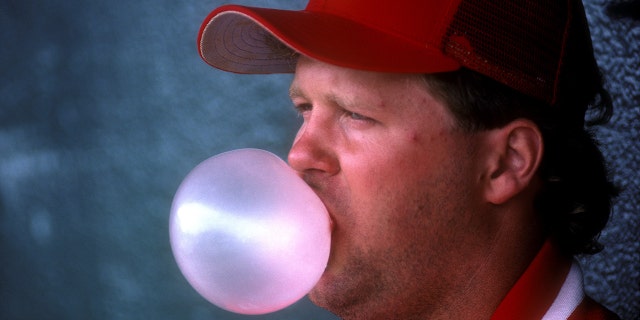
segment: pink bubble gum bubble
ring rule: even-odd
[[[198,293],[213,304],[230,311],[243,314],[264,314],[282,309],[301,299],[317,283],[327,264],[330,248],[331,221],[323,203],[306,183],[281,159],[266,151],[254,149],[241,149],[224,153],[205,160],[190,172],[181,184],[173,200],[170,218],[170,236],[173,253],[181,272]]]

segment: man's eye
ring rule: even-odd
[[[369,121],[373,119],[371,119],[358,113],[352,112],[346,112],[347,116],[353,120],[364,121]]]
[[[300,114],[303,114],[307,112],[312,110],[312,105],[310,104],[306,104],[306,103],[304,104],[298,104],[294,106],[295,110]]]

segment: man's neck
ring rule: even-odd
[[[545,241],[542,232],[538,233],[531,232],[537,226],[530,224],[513,224],[505,223],[496,234],[493,242],[487,247],[483,254],[476,270],[467,277],[466,284],[461,285],[455,293],[449,296],[449,300],[442,303],[442,307],[437,310],[429,316],[420,319],[489,319],[505,297],[525,271],[539,252]],[[531,236],[537,234],[541,236]]]

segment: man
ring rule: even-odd
[[[296,72],[290,88],[291,99],[304,120],[291,149],[288,161],[323,200],[333,218],[332,253],[324,274],[309,296],[315,303],[347,319],[616,319],[615,315],[583,294],[581,271],[571,256],[600,250],[596,237],[607,222],[614,190],[609,181],[602,156],[585,125],[585,112],[590,109],[588,123],[606,121],[612,108],[594,59],[583,7],[579,1],[391,0],[311,0],[304,12],[230,6],[219,7],[206,18],[199,36],[200,54],[206,62],[220,69],[241,73]]]

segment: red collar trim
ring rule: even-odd
[[[541,319],[552,304],[562,286],[571,266],[571,261],[563,256],[556,246],[548,240],[544,244],[539,252],[525,271],[500,304],[492,316],[491,320],[530,319]]]

